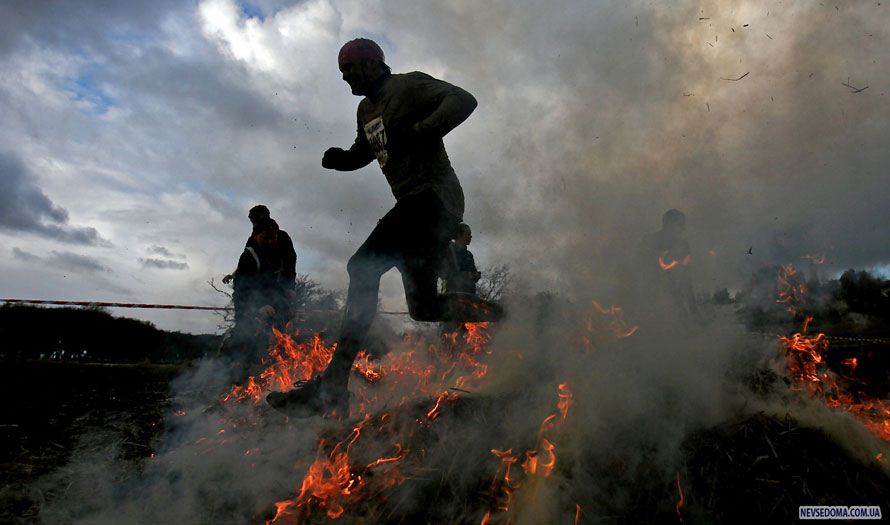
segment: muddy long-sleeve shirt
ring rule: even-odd
[[[475,98],[465,90],[420,72],[413,72],[405,74],[393,74],[384,79],[376,93],[363,99],[359,105],[357,115],[357,134],[354,144],[348,151],[351,169],[364,166],[376,157],[397,201],[431,188],[441,200],[446,210],[459,220],[463,218],[464,206],[463,191],[445,150],[443,137],[467,118],[477,106]]]

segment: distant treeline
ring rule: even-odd
[[[890,336],[890,282],[866,271],[847,270],[837,279],[820,278],[816,271],[799,271],[793,275],[783,278],[797,290],[793,302],[777,302],[777,279],[780,267],[766,267],[753,274],[747,285],[732,298],[727,290],[718,291],[711,299],[718,304],[737,304],[740,315],[750,327],[758,329],[787,322],[789,317],[800,318],[811,315],[814,319],[814,325],[835,335],[855,335]],[[793,306],[797,314],[790,316],[788,312],[789,306]]]
[[[35,359],[95,362],[134,363],[146,361],[156,363],[181,363],[216,352],[221,337],[216,335],[196,335],[160,330],[148,322],[132,319],[115,317],[102,309],[92,308],[52,308],[17,305],[0,306],[0,360],[30,360]]]

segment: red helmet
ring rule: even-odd
[[[383,63],[385,62],[383,50],[374,41],[364,38],[358,38],[345,43],[339,52],[338,59],[338,64],[342,66],[346,62],[350,62],[365,59],[372,59]]]

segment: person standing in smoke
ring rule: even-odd
[[[278,290],[282,293],[276,293],[272,299],[278,304],[274,307],[275,313],[272,317],[273,324],[278,330],[283,330],[287,322],[291,319],[294,312],[292,307],[295,297],[293,292],[296,275],[296,265],[297,257],[291,238],[285,230],[277,229],[275,250],[281,257],[281,269],[277,276]],[[245,244],[245,254],[248,249],[256,251],[259,247],[257,242],[256,229],[258,223],[271,218],[269,209],[264,205],[260,204],[253,207],[249,210],[248,217],[254,229]],[[234,280],[234,274],[230,274],[223,277],[222,282],[228,284]]]
[[[688,325],[691,320],[702,322],[702,317],[694,295],[691,272],[692,260],[689,242],[686,236],[686,216],[681,210],[671,209],[663,214],[661,230],[648,235],[643,239],[639,251],[639,259],[643,270],[640,282],[643,286],[639,294],[641,299],[650,307],[655,306],[658,311],[652,313],[663,320],[675,316],[683,325]]]
[[[481,278],[481,274],[477,269],[473,255],[467,248],[472,240],[472,230],[467,224],[461,223],[458,228],[458,234],[450,245],[450,258],[445,283],[445,291],[451,293],[467,293],[475,295],[477,293],[476,284]]]
[[[321,375],[285,393],[273,392],[266,397],[269,405],[293,415],[306,416],[333,411],[343,413],[348,405],[348,380],[350,371],[376,313],[380,278],[395,266],[402,276],[409,313],[414,320],[433,322],[474,322],[499,320],[503,314],[501,306],[467,294],[439,294],[437,288],[438,274],[456,228],[461,221],[464,209],[463,191],[444,148],[443,137],[467,118],[477,106],[475,98],[464,90],[420,72],[392,74],[380,47],[371,40],[361,38],[345,43],[338,55],[339,70],[354,95],[363,97],[357,110],[357,136],[349,150],[333,147],[324,152],[322,167],[348,172],[362,168],[376,158],[396,199],[396,204],[378,223],[347,264],[349,284],[337,347],[329,366]]]
[[[269,324],[281,330],[289,319],[289,305],[292,301],[295,260],[283,247],[279,240],[280,231],[276,222],[267,216],[254,221],[253,234],[239,259],[237,268],[233,276],[234,284],[233,300],[235,313],[235,324],[226,351],[240,358],[258,363],[258,353],[264,349],[267,338],[262,336],[269,331]]]

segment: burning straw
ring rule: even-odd
[[[336,349],[320,335],[277,332],[258,373],[219,394],[218,366],[207,361],[174,385],[180,394],[157,452],[122,490],[109,480],[101,502],[75,503],[65,514],[60,503],[49,506],[46,516],[86,516],[90,522],[198,522],[202,521],[280,524],[343,521],[387,522],[532,523],[607,519],[630,522],[650,520],[693,522],[730,504],[724,475],[702,475],[723,464],[725,443],[735,469],[781,464],[783,477],[803,469],[786,441],[798,435],[795,422],[778,429],[771,421],[751,427],[747,395],[728,385],[726,373],[739,349],[731,338],[745,339],[724,327],[709,327],[668,340],[650,326],[638,331],[633,317],[618,306],[592,302],[581,311],[569,304],[548,303],[545,316],[532,309],[505,326],[469,325],[443,336],[407,335],[396,350],[377,360],[364,353],[354,364],[349,414],[292,421],[269,409],[262,400],[269,391],[289,389],[295,381],[309,379],[326,367]],[[821,357],[827,349],[824,337],[809,334],[807,328],[782,340],[793,395],[817,395],[843,403],[848,400],[828,379]],[[766,455],[749,451],[745,428],[761,428]],[[216,406],[210,413],[184,401],[215,390]],[[786,289],[787,305],[801,305],[800,287],[786,270]],[[798,494],[776,497],[764,515],[781,515]],[[858,416],[873,414],[861,398],[840,408]],[[88,494],[87,483],[76,483],[71,496]],[[881,480],[880,473],[868,472],[855,479]],[[761,479],[782,481],[780,475],[770,470]],[[727,420],[747,422],[726,431]],[[815,433],[806,442],[822,448]]]

